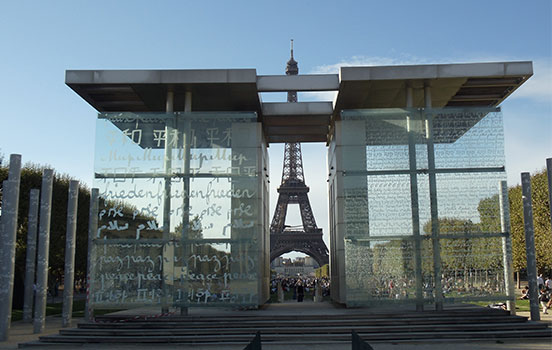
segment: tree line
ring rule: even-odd
[[[13,307],[20,310],[23,304],[25,267],[30,189],[41,189],[43,170],[48,167],[27,163],[21,168],[21,176],[17,226]],[[62,282],[64,270],[68,191],[71,178],[67,175],[54,172],[52,196],[50,236],[49,263],[49,285],[53,287],[57,283]],[[86,274],[87,246],[89,213],[90,191],[83,183],[79,187],[76,238],[75,265],[75,280],[85,280]],[[0,168],[0,186],[8,177],[8,167],[3,164]],[[0,203],[3,198],[0,192]]]

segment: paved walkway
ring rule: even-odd
[[[550,340],[535,340],[527,339],[521,340],[454,342],[394,343],[374,343],[370,345],[376,350],[443,350],[458,350],[462,349],[479,350],[512,349],[552,350],[552,344]],[[270,314],[275,315],[289,313],[291,308],[295,313],[302,313],[307,311],[312,314],[351,313],[366,312],[362,309],[350,309],[340,308],[328,303],[315,304],[311,302],[306,302],[301,304],[291,302],[282,304],[270,304],[259,310],[239,311],[227,309],[227,313],[254,314]],[[86,344],[82,346],[72,344],[61,349],[103,349],[117,350],[130,349],[144,350],[159,349],[187,349],[210,350],[243,349],[244,345],[201,345],[167,344],[126,345],[114,344]],[[8,342],[0,342],[0,350],[17,349],[19,343],[34,341],[38,340],[38,335],[33,333],[32,324],[19,321],[12,323]],[[57,334],[61,328],[61,316],[49,316],[46,320],[46,329],[41,335]],[[263,344],[263,349],[272,350],[314,350],[313,345],[285,345]],[[338,350],[351,349],[350,344],[334,344],[316,345],[315,349],[326,350]],[[205,309],[199,309],[191,308],[189,314],[210,313],[216,312],[215,308]],[[552,327],[552,313],[545,315],[541,313],[541,319]],[[73,326],[77,324],[82,319],[73,319]],[[522,316],[529,316],[528,312],[517,312]],[[55,349],[55,347],[49,346],[43,349]],[[152,311],[144,308],[143,312]]]

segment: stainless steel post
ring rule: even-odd
[[[551,230],[552,228],[552,158],[547,158],[546,160],[547,174],[548,184],[549,204],[549,210],[551,221]]]
[[[99,188],[92,188],[90,195],[89,220],[87,250],[87,285],[86,296],[85,319],[88,322],[92,321],[93,317],[93,309],[91,299],[93,297],[92,293],[94,280],[94,263],[93,259],[95,252],[94,241],[97,233],[98,225],[99,195]]]
[[[171,217],[170,219],[171,208],[172,156],[172,143],[173,131],[175,127],[174,118],[167,116],[165,128],[165,155],[164,164],[165,176],[164,181],[165,189],[164,193],[163,218],[163,242],[164,240],[163,254],[162,283],[163,294],[161,300],[162,305],[161,310],[162,313],[168,313],[169,309],[167,302],[167,299],[169,290],[167,278],[175,274],[170,271],[165,271],[165,266],[164,262],[168,259],[174,260],[174,256],[168,256],[172,251],[174,255],[174,249],[167,249],[170,241],[170,233]],[[166,98],[166,111],[167,115],[174,112],[174,91],[169,88]],[[166,257],[166,252],[169,252]]]
[[[168,239],[170,230],[171,192],[171,180],[170,176],[172,169],[172,152],[171,137],[174,127],[173,118],[166,118],[165,135],[165,156],[164,160],[165,178],[165,184],[163,220],[163,239]],[[174,92],[171,90],[167,91],[166,106],[166,114],[173,113],[174,109]]]
[[[10,157],[8,180],[3,182],[3,194],[2,213],[0,227],[1,248],[0,253],[0,322],[0,341],[4,341],[8,339],[9,330],[11,323],[14,277],[16,240],[20,182],[21,168],[21,155],[13,154]]]
[[[501,232],[506,235],[502,237],[504,279],[506,294],[508,297],[507,304],[507,308],[513,316],[516,314],[515,305],[515,296],[513,276],[512,248],[511,237],[510,214],[509,210],[508,189],[506,181],[499,181],[499,200],[501,220]]]
[[[24,322],[31,322],[32,320],[35,286],[35,268],[36,258],[37,238],[38,218],[38,214],[40,190],[36,189],[31,189],[30,194],[29,205],[28,228],[27,240],[26,259],[26,268],[25,272],[24,293],[23,318]]]
[[[412,226],[414,241],[415,289],[416,301],[416,311],[423,311],[424,306],[423,301],[423,285],[422,262],[421,252],[422,248],[420,232],[419,205],[418,185],[417,176],[416,147],[416,137],[414,127],[415,122],[412,118],[415,116],[407,116],[406,124],[408,137],[408,148],[409,156],[410,178],[411,208],[412,222]],[[406,91],[406,108],[412,108],[413,106],[412,87],[407,86]]]
[[[67,218],[66,233],[65,261],[64,278],[64,289],[62,315],[62,327],[68,327],[71,325],[73,305],[74,275],[75,253],[75,243],[77,219],[78,196],[79,192],[79,182],[74,180],[69,183]]]
[[[190,228],[189,226],[190,181],[189,175],[190,173],[190,162],[192,141],[191,138],[191,121],[186,120],[184,124],[183,141],[182,145],[184,158],[183,171],[184,175],[183,180],[183,191],[184,195],[183,202],[183,211],[182,224],[183,230],[182,235],[183,247],[182,251],[184,256],[181,258],[186,261],[190,253],[190,246],[188,241]],[[192,91],[186,91],[185,97],[184,113],[192,113]],[[188,307],[180,307],[180,311],[181,315],[188,315]]]
[[[443,310],[443,300],[444,300],[442,287],[440,243],[440,235],[438,211],[437,190],[435,168],[435,157],[433,135],[433,114],[428,112],[427,108],[431,108],[431,87],[426,85],[424,88],[425,102],[426,108],[425,112],[426,120],[426,134],[427,142],[428,164],[429,191],[430,199],[431,224],[432,236],[433,259],[435,286],[435,309],[439,311]]]
[[[524,220],[525,238],[527,267],[527,273],[529,288],[530,310],[530,314],[531,320],[536,321],[540,320],[538,297],[539,293],[537,283],[537,274],[536,261],[535,246],[532,208],[530,174],[525,172],[521,173],[522,187],[523,210]]]
[[[34,323],[34,333],[41,333],[44,329],[47,298],[48,278],[49,250],[51,208],[53,181],[53,170],[46,168],[43,172],[41,190],[39,235],[36,285]]]

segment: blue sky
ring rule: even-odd
[[[0,77],[0,121],[1,125],[0,150],[6,157],[12,153],[23,154],[23,161],[47,164],[88,184],[92,183],[95,111],[63,83],[65,69],[119,69],[256,68],[258,74],[282,74],[289,56],[289,38],[295,39],[295,57],[299,62],[300,73],[336,72],[339,65],[372,65],[473,62],[482,61],[529,60],[534,62],[535,75],[503,104],[508,178],[510,184],[519,183],[520,171],[535,171],[543,168],[547,157],[552,157],[552,9],[550,0],[451,1],[115,1],[5,1],[0,2]],[[312,191],[310,196],[319,225],[327,232],[326,181],[326,158],[324,144],[303,145],[306,179]],[[279,144],[270,147],[272,185],[280,182],[283,147]],[[284,98],[279,95],[262,97],[268,100]],[[270,200],[278,199],[274,188]]]

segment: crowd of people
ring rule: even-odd
[[[271,278],[270,290],[271,294],[278,294],[278,286],[280,283],[284,293],[292,292],[293,294],[292,299],[302,302],[306,295],[314,298],[317,284],[318,286],[319,284],[322,295],[322,297],[330,295],[330,282],[329,278],[325,277],[318,278],[302,276],[292,277],[278,276]]]
[[[537,278],[538,298],[542,308],[542,312],[545,314],[548,314],[547,310],[552,308],[552,280],[549,276],[545,281],[541,273]],[[520,299],[530,299],[529,286],[525,286],[521,291],[521,295]]]

